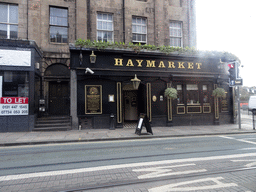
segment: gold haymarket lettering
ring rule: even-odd
[[[146,60],[147,62],[147,66],[145,67],[155,67],[155,60],[149,61],[151,60]]]
[[[143,60],[136,60],[138,64],[137,66],[140,67],[142,67],[142,64]]]
[[[115,58],[115,66],[123,66],[122,61],[123,63],[123,59],[117,58]]]
[[[123,60],[122,58],[114,58],[115,61],[114,66],[137,67],[141,67],[154,68],[158,67],[159,68],[164,68],[168,67],[170,69],[175,69],[177,66],[177,69],[184,69],[197,70],[201,70],[203,65],[202,63],[186,62],[179,61],[175,61],[157,60],[152,60],[134,59],[128,59],[126,64]]]
[[[178,62],[179,65],[178,68],[185,68],[184,63],[185,62]]]
[[[194,67],[194,63],[192,63],[188,62],[188,69],[193,69]]]
[[[197,69],[201,69],[202,63],[196,63],[197,67]]]
[[[160,61],[159,66],[157,67],[162,68],[166,68],[163,61]]]
[[[134,66],[132,60],[130,58],[127,62],[127,65],[125,66],[132,66],[133,67]]]
[[[174,62],[168,61],[169,65],[168,69],[169,68],[175,68],[175,63]]]

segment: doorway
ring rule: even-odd
[[[50,81],[49,84],[49,114],[55,116],[68,116],[70,112],[70,101],[69,94],[70,96],[69,87],[69,82],[65,81],[60,81],[62,82],[56,81]]]

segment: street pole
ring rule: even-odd
[[[239,129],[241,129],[241,119],[240,106],[240,96],[239,85],[237,90],[238,94],[238,117],[239,125]]]

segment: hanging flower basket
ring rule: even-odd
[[[225,97],[225,90],[222,88],[217,88],[213,90],[212,96],[220,98],[221,97]]]
[[[165,89],[164,95],[170,99],[176,99],[177,97],[177,90],[174,88],[169,88]]]

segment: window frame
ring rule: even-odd
[[[50,43],[54,43],[67,44],[69,41],[69,9],[66,7],[62,7],[50,6],[49,9],[49,39]],[[67,16],[62,18],[66,18],[67,22],[66,25],[64,25],[52,24],[51,21],[52,18],[51,11],[52,8],[62,10],[66,10],[67,14],[65,15]],[[61,40],[62,41],[58,41],[58,36],[57,38],[56,33],[54,38],[55,40],[56,41],[52,41],[51,34],[51,29],[53,28],[57,28],[66,29],[67,32],[66,37],[66,42],[63,41],[64,38],[62,36],[65,36],[61,34]]]
[[[112,32],[111,38],[112,39],[108,38],[108,35],[107,36],[107,42],[114,42],[114,15],[113,13],[101,12],[97,12],[96,17],[96,30],[97,32],[96,37],[97,41],[104,41],[104,36],[103,32],[104,33],[108,34],[110,31],[111,34]],[[112,29],[110,30],[108,30],[108,23],[112,23]],[[97,34],[102,33],[101,38],[103,39],[99,40],[99,35]],[[104,14],[107,15],[107,19],[104,19],[103,16]],[[105,30],[103,27],[104,23],[105,23],[107,27]],[[101,29],[100,28],[99,22],[102,22]],[[100,20],[99,16],[101,13],[102,17]],[[111,20],[108,19],[111,14]]]
[[[170,37],[169,43],[171,47],[183,47],[183,23],[180,21],[170,21],[169,24],[169,39]],[[176,35],[172,35],[171,33],[171,29],[178,30],[180,30],[180,36]],[[180,46],[173,45],[172,42],[171,44],[172,39],[176,39],[177,41],[177,38],[180,42]],[[181,26],[179,27],[172,27],[171,24],[178,24]]]
[[[18,4],[4,3],[1,2],[0,4],[5,5],[7,5],[7,21],[5,22],[1,22],[0,20],[0,25],[6,25],[6,30],[7,34],[6,35],[6,39],[16,39],[18,38],[18,31],[19,15],[19,9]],[[10,15],[11,17],[10,10],[10,6],[15,6],[17,9],[17,23],[11,23],[10,20]],[[17,34],[17,36],[15,37],[11,37],[11,27],[13,26],[17,27],[17,31],[15,31]],[[0,38],[2,38],[1,36]]]
[[[147,44],[147,18],[145,17],[136,16],[132,16],[132,42],[135,43]],[[141,26],[141,30],[143,26],[144,28],[145,26],[146,32],[144,33],[142,32],[140,33],[136,31],[134,33],[133,28],[135,26]],[[137,35],[145,35],[145,39],[146,39],[145,41],[141,40],[142,41],[137,40]],[[137,23],[137,19],[140,19],[145,20],[145,24],[141,23]],[[135,34],[136,36],[136,40],[133,40],[133,35]],[[133,19],[136,19],[136,24],[133,23]],[[142,37],[141,38],[142,40]]]

